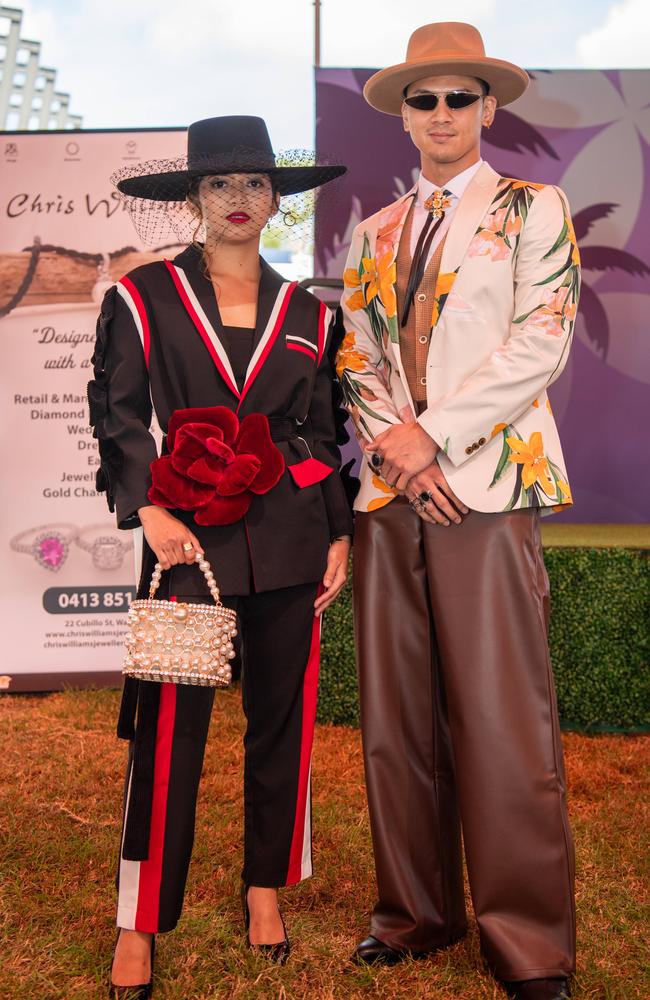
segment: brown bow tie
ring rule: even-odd
[[[424,202],[424,206],[428,213],[427,218],[419,235],[412,261],[404,301],[404,306],[401,321],[402,328],[406,325],[415,294],[422,280],[433,239],[444,218],[446,210],[450,207],[451,192],[446,189],[434,191],[430,197]]]

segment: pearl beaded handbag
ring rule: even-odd
[[[162,574],[161,563],[156,563],[152,576],[148,599],[133,600],[128,613],[128,631],[125,639],[126,653],[122,674],[142,680],[209,686],[226,686],[231,682],[232,673],[229,661],[235,656],[232,640],[236,633],[236,611],[223,606],[209,562],[197,553],[198,568],[202,571],[215,605],[178,602],[154,599]]]

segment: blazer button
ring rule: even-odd
[[[422,302],[426,301],[427,297],[425,293],[419,293],[417,296],[418,301]]]
[[[486,441],[487,440],[483,437],[481,437],[478,442],[479,446],[481,446],[485,445]]]
[[[466,446],[465,452],[467,455],[471,455],[473,451],[473,447],[472,446],[468,446],[467,448]]]
[[[424,386],[426,386],[427,382],[427,378],[425,377],[421,377],[420,380],[420,384]]]
[[[421,344],[425,344],[427,343],[429,338],[425,335],[419,337],[419,341]]]

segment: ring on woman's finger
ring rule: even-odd
[[[193,550],[194,546],[192,542],[186,541],[183,545],[183,549],[185,552],[189,552]]]
[[[425,490],[419,493],[419,500],[425,504],[432,501],[432,495],[429,491]]]
[[[372,453],[371,458],[371,462],[372,466],[376,469],[380,469],[384,462],[384,457],[377,453]]]

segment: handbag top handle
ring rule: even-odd
[[[217,607],[221,607],[220,596],[216,581],[209,562],[200,551],[195,554],[195,562],[198,563],[198,568],[202,571],[214,602]],[[159,586],[163,570],[160,563],[156,562],[151,579],[149,594],[149,600],[153,599]]]

